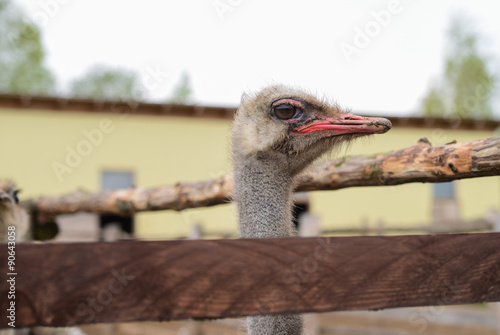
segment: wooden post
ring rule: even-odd
[[[186,326],[181,329],[178,333],[184,335],[203,335],[204,333],[202,327],[202,321],[188,320]],[[202,232],[202,228],[200,223],[194,223],[191,225],[191,229],[189,235],[189,239],[194,240],[201,239],[203,234]]]
[[[384,235],[385,231],[385,225],[383,220],[378,220],[376,228],[376,235]]]
[[[203,235],[203,233],[201,225],[199,223],[195,223],[191,225],[191,227],[189,235],[189,239],[195,240],[197,239],[201,239]]]
[[[497,335],[500,335],[500,302],[497,302],[493,304],[495,304],[497,316]],[[493,231],[496,232],[500,232],[500,212],[498,213],[496,213],[495,219],[493,227]]]
[[[320,226],[320,222],[319,217],[313,214],[307,212],[302,214],[299,218],[300,223],[299,226],[299,235],[302,237],[312,237],[321,235]],[[304,335],[320,335],[320,324],[319,317],[317,313],[311,313],[307,314],[304,314]]]
[[[102,241],[110,242],[119,240],[121,236],[121,228],[119,224],[117,223],[110,223],[108,224],[107,224],[102,228],[100,232]]]

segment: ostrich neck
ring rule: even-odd
[[[292,200],[294,184],[292,175],[286,172],[286,167],[271,158],[260,157],[242,157],[236,154],[234,158],[235,172],[235,193],[238,209],[240,232],[242,238],[270,238],[295,236],[296,232],[292,222]],[[302,315],[294,315],[278,315],[274,316],[266,315],[247,317],[248,335],[302,335],[303,324]]]
[[[241,238],[267,238],[295,236],[295,231],[292,221],[292,215],[293,177],[284,171],[286,169],[274,160],[270,158],[247,157],[240,163],[235,159],[235,192],[238,209]]]

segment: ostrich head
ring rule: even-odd
[[[329,104],[303,91],[283,86],[271,86],[252,96],[244,96],[240,107],[235,118],[233,133],[233,144],[235,151],[247,158],[253,157],[257,159],[270,159],[287,168],[294,175],[299,172],[322,154],[342,143],[362,136],[385,133],[392,127],[389,120],[382,118],[362,117],[351,114],[334,104]]]
[[[17,195],[19,191],[11,181],[0,180],[0,242],[4,242],[7,241],[7,230],[9,226],[16,226],[16,238],[19,242],[20,239],[26,232],[29,226],[27,213],[19,207],[19,200]]]
[[[16,204],[19,202],[18,195],[19,190],[18,190],[12,182],[8,181],[0,181],[0,206],[11,206]]]

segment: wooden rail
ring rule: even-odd
[[[433,147],[426,139],[422,139],[413,146],[385,154],[362,156],[356,156],[339,159],[305,173],[299,181],[297,191],[330,190],[359,186],[385,186],[416,182],[442,182],[468,178],[500,175],[500,137],[496,137],[468,142],[456,143]],[[138,212],[170,209],[179,211],[188,208],[212,206],[229,202],[233,190],[234,182],[232,175],[226,175],[213,180],[194,183],[184,183],[147,189],[142,187],[96,193],[88,193],[80,191],[58,197],[46,197],[30,202],[32,209],[38,213],[47,216],[84,211],[105,214],[132,215]]]
[[[0,282],[0,309],[6,311],[11,301],[16,301],[16,327],[39,325],[64,326],[76,324],[129,321],[219,318],[261,314],[383,309],[394,307],[456,304],[500,301],[500,233],[431,235],[300,238],[270,239],[127,242],[17,244],[15,270],[7,269],[7,244],[0,245],[0,272],[9,279],[15,278],[15,300],[6,299],[12,287],[5,279]],[[1,317],[0,327],[6,327],[9,319]],[[18,275],[5,275],[14,271]]]

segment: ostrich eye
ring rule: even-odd
[[[278,119],[283,120],[288,120],[295,117],[299,112],[301,110],[296,107],[292,105],[288,104],[281,104],[281,105],[274,107],[273,112],[274,110],[274,114]]]

